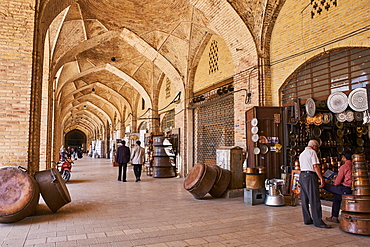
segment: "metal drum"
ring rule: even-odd
[[[203,198],[211,189],[215,183],[217,176],[217,171],[215,167],[213,166],[209,166],[202,163],[199,163],[193,167],[187,176],[184,181],[184,188],[187,190],[197,199]]]
[[[370,235],[370,214],[358,213],[349,212],[345,211],[342,211],[341,213],[339,229],[343,231],[355,234],[366,235]]]
[[[35,173],[35,180],[39,183],[41,194],[45,202],[52,212],[55,212],[63,206],[71,202],[71,198],[63,179],[58,171],[54,168],[42,171]]]
[[[26,217],[34,214],[39,200],[39,195],[40,191],[37,182],[28,174],[23,170],[13,167],[9,167],[0,169],[0,223],[10,223],[18,221],[23,219]]]
[[[172,177],[176,176],[175,168],[171,163],[170,158],[165,151],[164,147],[169,146],[164,144],[164,140],[167,139],[163,136],[154,136],[153,139],[153,146],[154,150],[153,155],[153,177],[156,178],[163,178]]]
[[[359,213],[370,213],[370,196],[366,196],[346,195],[342,195],[342,199],[341,208],[342,211],[356,212]]]
[[[231,173],[229,170],[225,169],[222,168],[216,165],[213,167],[216,169],[217,173],[217,177],[213,186],[208,193],[214,197],[221,197],[222,195],[227,189],[229,185],[231,178]]]

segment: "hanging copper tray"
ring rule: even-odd
[[[330,94],[327,100],[327,105],[331,112],[336,113],[340,113],[344,111],[345,111],[348,106],[348,100],[347,95],[342,92],[335,92],[331,94]]]
[[[306,101],[305,106],[307,114],[310,117],[314,117],[315,115],[316,110],[316,106],[314,100],[312,98],[308,98]]]
[[[323,113],[323,118],[322,116],[323,122],[324,124],[328,124],[331,120],[330,114],[332,113]]]
[[[320,113],[319,113],[315,115],[314,120],[314,124],[317,125],[321,125],[323,122],[322,114]]]
[[[361,147],[364,145],[364,140],[361,138],[357,138],[356,141],[357,145]]]
[[[341,129],[342,129],[344,125],[343,122],[336,121],[335,123],[338,128]]]
[[[355,89],[349,94],[348,99],[348,103],[351,108],[355,111],[364,111],[368,109],[367,94],[366,89],[364,88],[359,88]]]
[[[313,124],[314,124],[314,117],[311,117],[307,116],[306,119],[306,123],[310,125]]]
[[[320,137],[320,136],[322,132],[322,130],[317,126],[315,126],[312,131],[313,136],[316,137]]]
[[[261,154],[266,154],[269,150],[268,146],[266,145],[261,145],[261,149],[260,147],[261,151]]]
[[[364,112],[356,112],[355,110],[354,115],[354,117],[356,121],[363,121],[364,114],[362,113]]]

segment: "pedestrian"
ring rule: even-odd
[[[324,189],[332,193],[333,193],[332,213],[332,217],[327,217],[326,220],[335,223],[339,223],[339,213],[342,200],[342,195],[348,194],[352,194],[352,158],[353,152],[349,150],[345,150],[342,155],[341,161],[344,163],[342,166],[340,166],[338,174],[333,184],[326,183]]]
[[[60,149],[60,157],[61,161],[65,161],[66,155],[66,150],[63,144]]]
[[[299,159],[301,171],[299,178],[300,190],[301,203],[304,222],[305,225],[313,224],[317,227],[322,228],[329,228],[332,226],[325,224],[322,220],[322,211],[320,198],[319,189],[324,187],[325,183],[321,170],[320,163],[316,152],[319,150],[319,143],[315,140],[310,140],[307,146],[304,151],[300,154]],[[311,206],[312,218],[310,212],[309,205]]]
[[[121,142],[122,146],[118,147],[116,155],[116,162],[119,164],[118,181],[121,181],[121,177],[122,178],[122,182],[126,182],[127,164],[130,160],[130,149],[125,145],[126,143],[123,139]]]
[[[131,158],[132,165],[134,166],[133,170],[136,178],[135,182],[141,181],[140,177],[141,177],[142,166],[145,161],[145,150],[144,148],[139,145],[141,145],[141,141],[136,141],[136,143],[132,151]]]

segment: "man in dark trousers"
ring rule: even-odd
[[[127,143],[123,140],[121,141],[122,145],[123,146],[118,147],[116,155],[116,162],[119,164],[118,181],[121,181],[121,177],[122,178],[122,182],[126,182],[127,164],[129,162],[130,158],[130,150],[125,144]],[[123,168],[123,172],[122,174],[122,170]]]
[[[304,151],[300,154],[299,159],[301,171],[299,178],[300,190],[301,203],[304,222],[305,225],[313,224],[317,227],[322,228],[329,228],[332,226],[325,224],[322,220],[322,211],[320,198],[319,191],[319,187],[322,188],[326,185],[323,177],[321,171],[320,163],[316,153],[319,149],[319,143],[315,140],[310,140],[307,146]],[[310,213],[309,206],[311,206],[312,218]]]
[[[136,141],[135,147],[133,148],[132,152],[132,156],[131,158],[132,164],[134,167],[134,173],[136,178],[135,182],[141,181],[140,176],[141,178],[141,174],[142,166],[145,161],[145,150],[144,148],[139,145],[141,145],[141,141]]]

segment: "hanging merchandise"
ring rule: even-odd
[[[367,94],[366,89],[364,88],[359,88],[355,89],[349,94],[348,99],[348,103],[351,108],[355,111],[362,112],[360,111],[364,111],[368,109]]]
[[[316,110],[316,106],[314,100],[312,98],[308,98],[305,105],[306,111],[308,116],[310,117],[314,117],[315,115]]]
[[[336,113],[340,113],[345,111],[348,106],[348,100],[347,95],[342,92],[335,92],[331,94],[330,94],[327,100],[327,105],[331,112]]]

